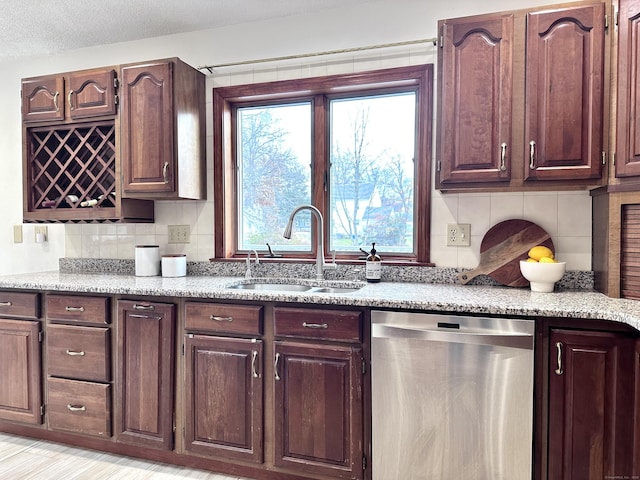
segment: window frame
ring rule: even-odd
[[[414,237],[415,251],[407,254],[381,252],[386,262],[430,264],[430,218],[432,158],[433,90],[433,64],[418,65],[355,73],[213,88],[213,158],[215,231],[214,236],[215,259],[227,259],[247,256],[247,251],[236,251],[238,228],[236,214],[237,204],[236,163],[236,107],[243,106],[303,101],[312,100],[312,125],[322,125],[322,128],[314,128],[312,138],[311,203],[319,209],[325,219],[332,218],[329,214],[329,192],[324,189],[324,181],[315,181],[324,178],[329,156],[328,147],[328,100],[336,98],[415,89],[417,106],[416,131],[416,162],[414,185]],[[315,240],[317,233],[314,221],[310,252],[287,252],[286,258],[308,259],[315,258]],[[336,258],[342,261],[357,260],[360,255],[356,253],[338,252]],[[330,255],[327,249],[329,228],[325,228],[325,254]]]

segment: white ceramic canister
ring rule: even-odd
[[[135,247],[135,276],[156,276],[160,275],[160,253],[158,245],[139,245]]]
[[[162,256],[162,277],[179,277],[186,276],[186,254],[168,254]]]

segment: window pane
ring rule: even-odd
[[[330,205],[331,209],[330,249],[340,251],[358,251],[361,247],[368,251],[372,242],[376,242],[376,249],[380,251],[407,253],[414,253],[414,171],[416,115],[416,92],[405,92],[397,94],[332,100],[330,133],[331,149]]]
[[[241,108],[237,110],[238,214],[238,250],[265,249],[268,242],[271,246],[286,245],[288,250],[297,249],[310,251],[310,232],[305,236],[301,230],[294,230],[293,240],[285,240],[282,235],[290,213],[299,204],[310,203],[311,189],[311,103],[307,103]]]

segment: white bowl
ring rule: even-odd
[[[530,283],[531,291],[538,292],[551,292],[554,290],[555,282],[559,281],[564,275],[566,267],[566,262],[544,263],[520,261],[520,269],[523,275]]]

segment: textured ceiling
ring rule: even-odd
[[[0,61],[29,56],[46,54],[79,48],[200,30],[299,14],[315,12],[341,6],[365,3],[372,0],[55,0],[3,0],[0,18]]]

